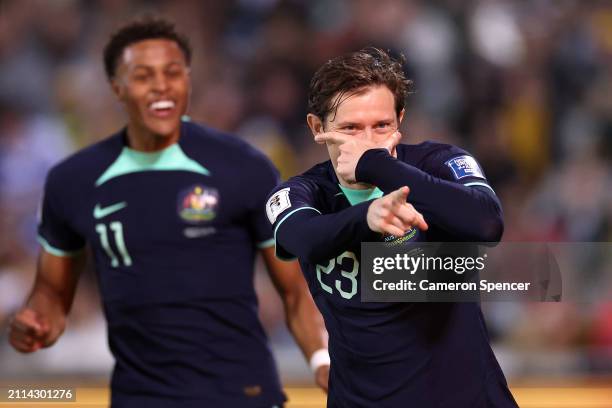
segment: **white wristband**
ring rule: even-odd
[[[309,364],[312,371],[315,372],[320,367],[324,365],[330,365],[330,357],[327,348],[321,348],[314,352],[310,358]]]

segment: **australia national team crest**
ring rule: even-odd
[[[178,215],[184,220],[191,223],[197,223],[212,220],[216,215],[219,199],[219,194],[216,189],[197,184],[179,193],[178,202]]]

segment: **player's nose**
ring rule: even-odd
[[[373,129],[370,127],[365,127],[358,135],[361,139],[366,140],[373,140],[374,134]]]
[[[152,83],[152,89],[158,92],[162,92],[166,91],[169,87],[169,83],[167,79],[164,74],[158,73],[154,76]]]

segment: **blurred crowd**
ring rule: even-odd
[[[426,1],[390,0],[235,0],[231,1],[5,0],[0,2],[0,325],[5,327],[8,315],[22,302],[32,282],[36,259],[36,215],[46,172],[54,164],[72,152],[120,129],[125,119],[109,88],[102,66],[102,49],[110,33],[124,22],[148,12],[170,18],[190,37],[195,52],[192,65],[193,93],[189,115],[195,120],[239,135],[269,154],[285,179],[327,158],[325,149],[313,142],[305,123],[308,83],[315,69],[331,57],[371,44],[406,57],[405,70],[414,83],[402,129],[405,144],[429,139],[455,144],[471,152],[481,163],[505,210],[505,241],[611,241],[612,232],[612,7],[608,1],[552,0],[448,0]],[[602,282],[597,300],[589,304],[489,304],[484,306],[500,358],[512,375],[612,373],[612,302],[612,272],[607,261],[584,275]],[[69,330],[89,329],[93,322],[101,322],[93,273],[83,275]],[[258,274],[262,316],[276,345],[291,341],[283,328],[283,311],[264,275]],[[0,358],[8,353],[5,340],[0,347]]]

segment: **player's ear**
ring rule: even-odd
[[[399,124],[400,126],[404,117],[405,111],[405,109],[402,109],[399,114],[398,117],[398,126],[399,128]]]
[[[119,100],[123,100],[123,97],[124,93],[123,88],[116,77],[113,77],[110,81],[112,91]]]
[[[323,127],[323,123],[321,119],[316,115],[309,113],[307,116],[307,122],[310,129],[313,135],[313,136],[318,134],[324,132]]]

